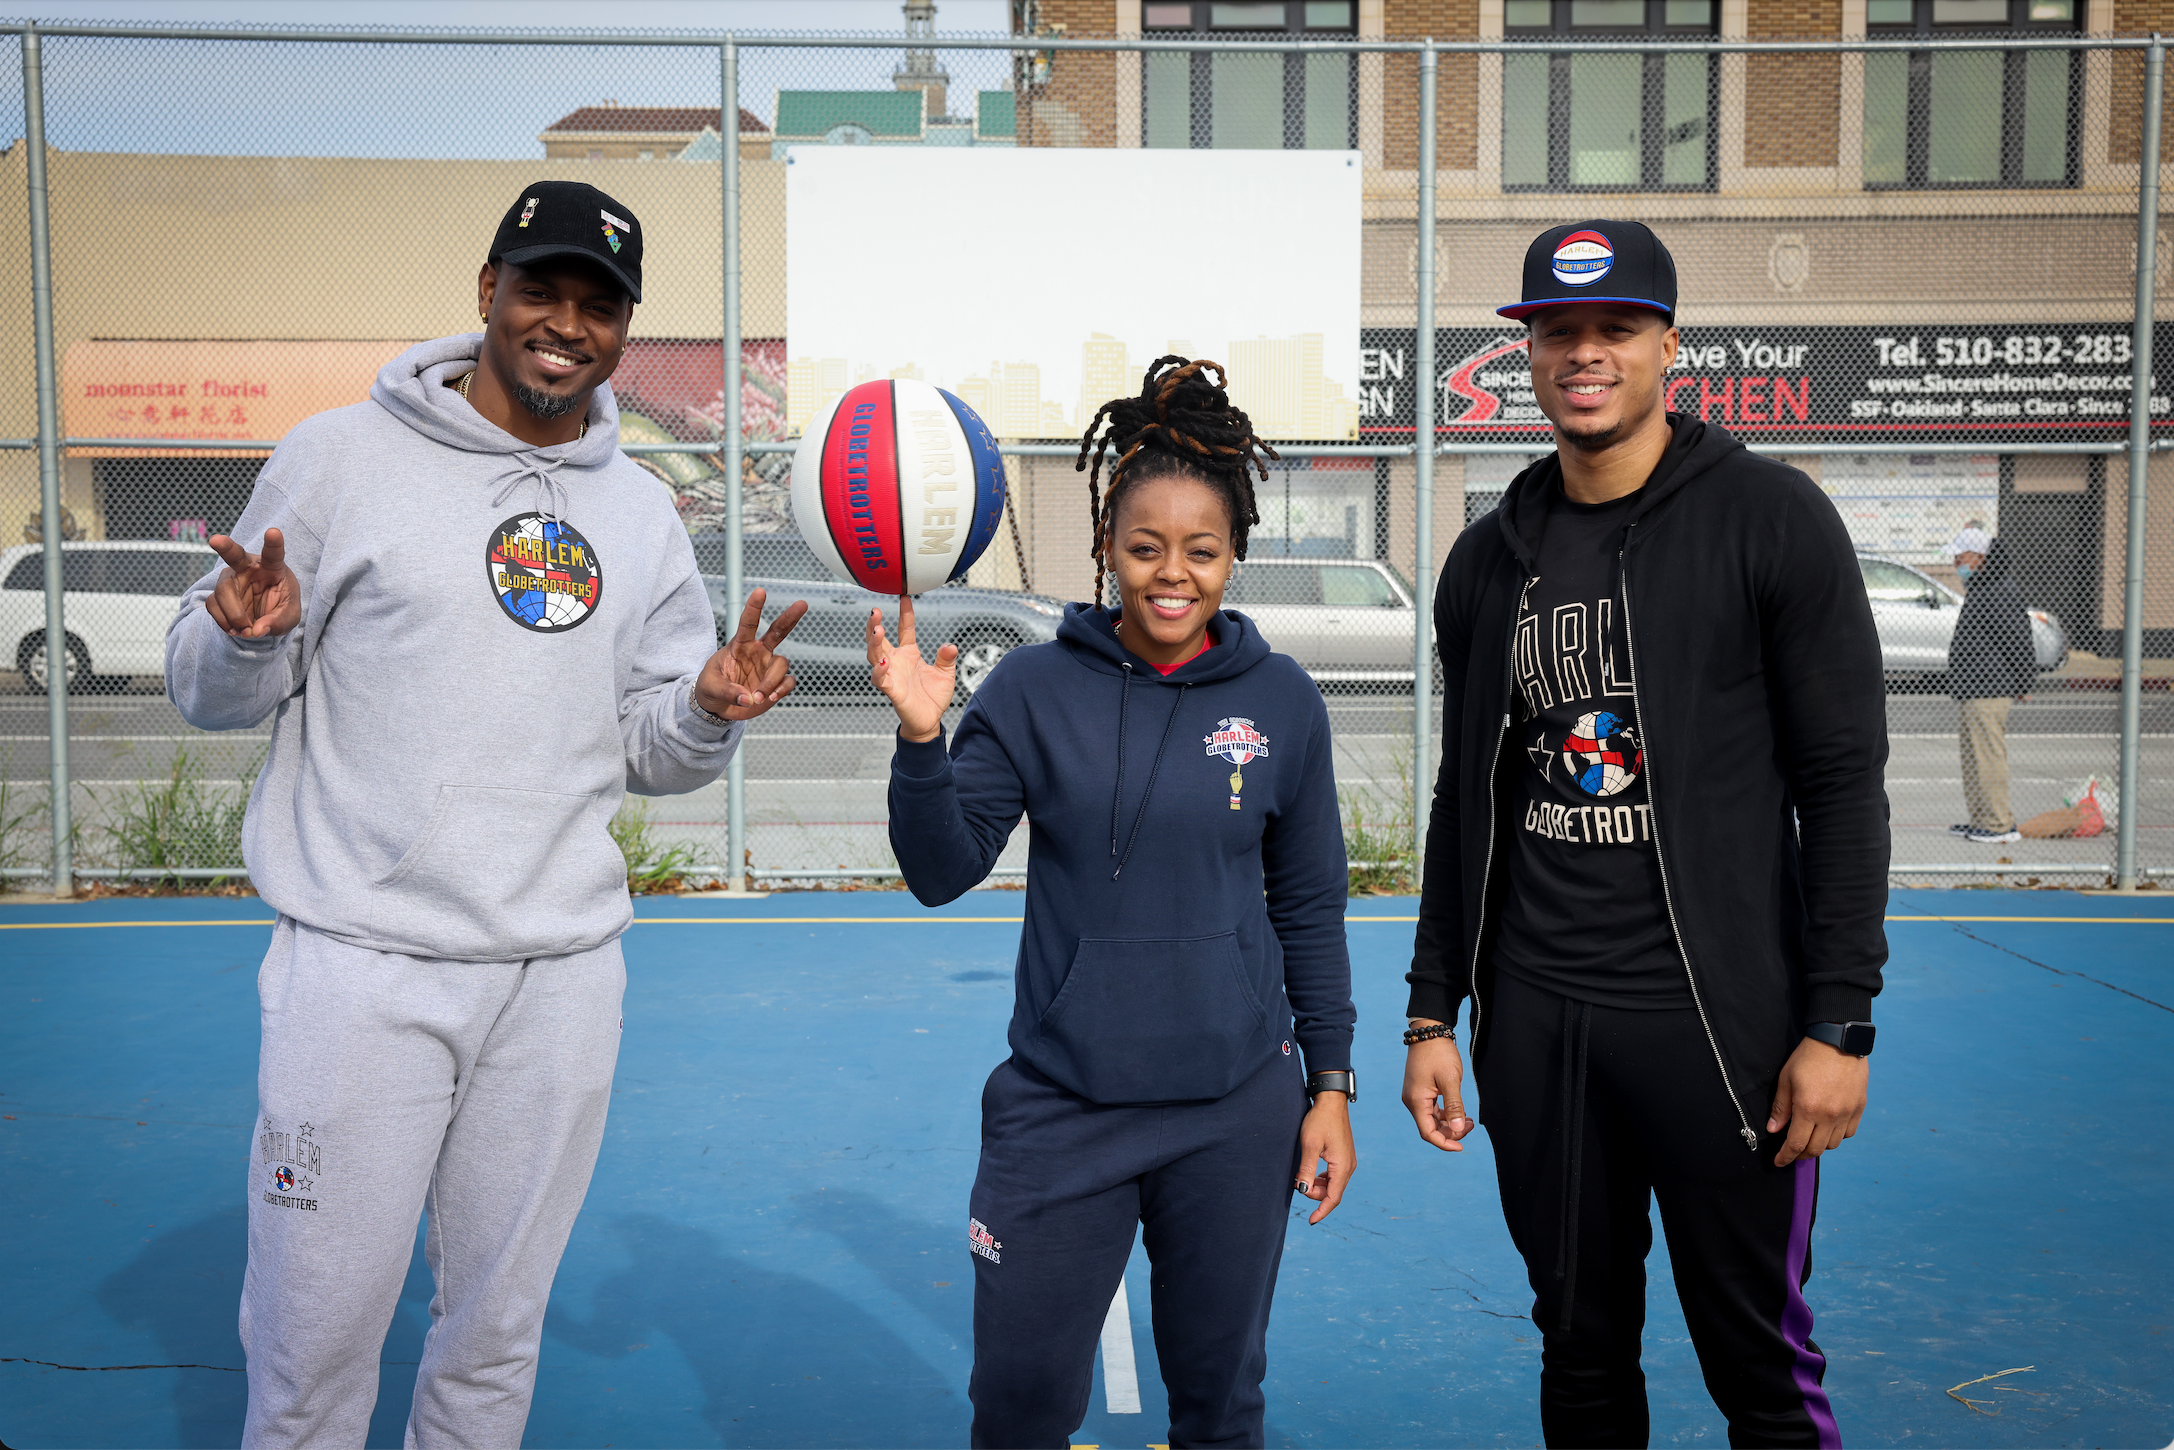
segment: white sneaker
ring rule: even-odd
[[[1973,829],[1965,833],[1965,839],[1975,844],[2004,844],[2020,841],[2022,837],[2019,831],[2011,827],[2005,830]]]

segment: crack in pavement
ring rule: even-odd
[[[2073,977],[2088,981],[2122,994],[2163,1011],[2174,1013],[2174,1007],[2086,973],[2058,967],[2031,957],[1969,930],[1960,924],[1950,923],[1953,930],[1971,940],[1987,946],[2054,974]]]
[[[99,1366],[81,1366],[17,1357],[0,1357],[0,1363],[24,1363],[63,1370],[82,1372],[104,1372],[138,1370],[181,1369],[201,1369],[235,1373],[247,1373],[242,1368],[197,1364],[158,1364]]]

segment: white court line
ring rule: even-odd
[[[1104,1371],[1107,1412],[1115,1414],[1142,1414],[1128,1299],[1124,1282],[1121,1276],[1115,1295],[1110,1305],[1102,1331],[1100,1344]]]

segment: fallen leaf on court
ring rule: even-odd
[[[2007,1369],[1966,1381],[1948,1389],[1946,1393],[1976,1413],[1996,1416],[2001,1412],[1996,1408],[1985,1408],[1994,1402],[1973,1400],[1958,1393],[1961,1389],[2014,1374],[2034,1371],[2034,1365]]]

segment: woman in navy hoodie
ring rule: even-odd
[[[900,643],[889,644],[877,610],[868,622],[868,660],[901,721],[889,789],[891,842],[910,889],[927,906],[949,902],[985,878],[1024,813],[1032,840],[1009,1057],[988,1078],[968,1237],[976,1262],[973,1445],[1062,1448],[1085,1414],[1098,1335],[1140,1225],[1150,1260],[1155,1340],[1170,1403],[1170,1445],[1262,1445],[1266,1325],[1294,1189],[1317,1201],[1312,1224],[1335,1209],[1356,1160],[1348,1117],[1353,1018],[1343,919],[1348,884],[1325,705],[1310,677],[1219,601],[1257,515],[1248,471],[1267,450],[1226,395],[1220,365],[1165,356],[1148,369],[1141,395],[1106,404],[1087,432],[1099,602],[1105,570],[1117,582],[1118,608],[1070,604],[1054,641],[1012,651],[977,690],[946,753],[940,719],[952,696],[956,650],[944,644],[932,666],[918,653],[910,599],[900,599]],[[1115,451],[1106,498],[1094,489],[1105,454]]]

